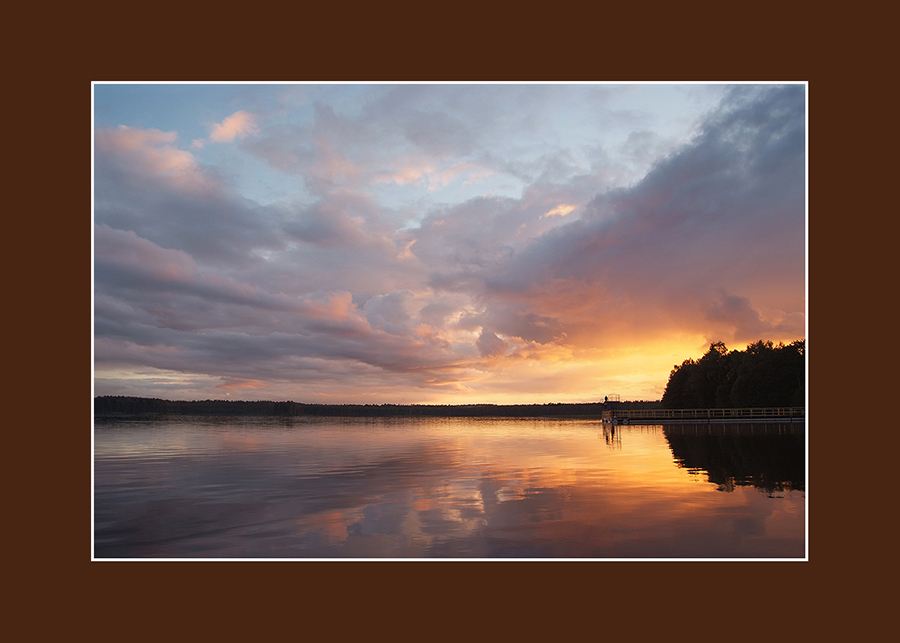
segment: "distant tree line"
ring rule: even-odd
[[[801,339],[786,345],[761,340],[747,346],[746,350],[728,350],[723,342],[713,342],[705,355],[698,360],[688,359],[671,371],[661,404],[665,408],[739,408],[805,406],[805,340]]]
[[[376,405],[308,404],[289,401],[237,401],[225,400],[173,401],[160,399],[123,396],[101,396],[94,399],[94,417],[107,417],[171,415],[270,416],[346,416],[371,417],[599,417],[605,408],[603,402],[589,403],[557,403],[522,405],[473,404],[469,405],[406,405],[388,404]],[[660,408],[660,401],[634,401],[616,403],[619,409]]]

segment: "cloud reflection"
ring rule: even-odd
[[[412,429],[375,422],[340,428],[338,437],[320,425],[251,432],[256,440],[223,439],[221,434],[192,435],[199,447],[195,455],[161,454],[99,457],[96,464],[96,555],[119,557],[276,557],[353,558],[512,557],[516,558],[803,557],[803,494],[785,489],[777,498],[751,486],[735,486],[729,494],[677,465],[661,427],[633,427],[622,432],[623,449],[609,447],[598,426],[543,422],[481,422],[472,427],[459,420]]]

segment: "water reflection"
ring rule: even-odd
[[[787,464],[765,465],[765,445],[734,436],[707,436],[661,427],[618,427],[608,431],[598,422],[547,420],[331,420],[274,422],[177,422],[135,425],[98,425],[95,432],[95,557],[239,558],[438,558],[667,558],[804,557],[805,500],[802,478],[781,475]],[[751,485],[779,478],[781,493],[775,500]],[[720,493],[723,482],[731,480],[730,493]]]
[[[677,464],[693,472],[703,473],[723,491],[734,491],[736,486],[749,485],[762,489],[771,494],[788,490],[805,491],[805,427],[801,424],[723,424],[719,425],[678,425],[664,427],[665,435]]]
[[[618,426],[604,423],[603,425],[602,432],[607,445],[611,447],[621,449],[622,447],[621,434],[621,430],[616,431]]]

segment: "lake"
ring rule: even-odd
[[[609,426],[598,420],[570,419],[410,418],[236,418],[179,416],[158,420],[96,420],[94,428],[94,558],[136,559],[806,559],[806,437],[804,424]]]

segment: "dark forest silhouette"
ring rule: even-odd
[[[805,340],[801,339],[786,345],[761,340],[749,345],[745,351],[734,350],[729,352],[723,342],[713,342],[705,355],[698,360],[688,359],[672,369],[662,400],[663,407],[674,409],[701,408],[733,408],[805,406]]]

